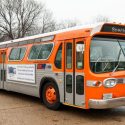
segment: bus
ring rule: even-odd
[[[38,35],[21,38],[0,43],[0,88],[8,91],[12,91],[32,96],[38,97],[44,103],[46,107],[53,110],[57,110],[61,104],[75,107],[85,109],[98,109],[113,108],[125,105],[125,25],[113,23],[103,23],[95,25],[84,26],[57,31],[52,32]]]

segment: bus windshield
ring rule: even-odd
[[[92,39],[90,49],[90,67],[92,72],[97,73],[111,72],[125,70],[125,40],[118,39],[102,38],[98,38],[96,37]]]

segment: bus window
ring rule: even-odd
[[[55,60],[55,66],[59,69],[63,68],[62,67],[62,44],[61,44],[58,50]]]
[[[66,75],[66,92],[71,93],[72,93],[72,75]]]
[[[125,70],[125,57],[124,53],[125,43],[123,39],[123,41],[115,40],[117,39],[104,38],[106,39],[102,38],[96,38],[96,37],[92,40],[91,44],[90,53],[90,67],[92,72],[97,73],[114,72],[116,69],[116,71],[120,71]]]
[[[26,48],[24,47],[20,48],[12,48],[11,52],[10,53],[9,60],[19,60],[23,59],[23,58],[25,54]]]
[[[20,50],[19,59],[21,60],[24,56],[26,48],[21,48]]]
[[[49,56],[53,47],[53,44],[43,44],[42,46],[41,44],[41,49],[38,56],[38,59],[47,59]]]
[[[53,44],[51,43],[49,44],[44,44],[36,45],[32,46],[29,57],[29,59],[47,59],[49,56],[52,50],[53,46]]]
[[[32,46],[29,57],[29,59],[37,59],[38,57],[39,52],[41,48],[40,44],[39,46],[37,45],[38,46],[35,45],[33,46]]]
[[[66,50],[66,65],[67,69],[71,69],[72,67],[72,43],[67,43]]]
[[[77,42],[76,47],[76,65],[77,69],[83,69],[84,67],[84,43],[80,41],[81,42]]]
[[[76,78],[76,84],[77,82],[76,87],[76,93],[80,95],[83,95],[84,93],[84,77],[81,75],[77,75]]]
[[[16,54],[18,48],[13,48],[11,51],[9,58],[9,60],[15,60]]]

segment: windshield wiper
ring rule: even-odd
[[[120,49],[118,57],[118,63],[114,69],[113,69],[112,73],[114,73],[117,69],[120,63],[120,59],[121,49]]]
[[[102,71],[106,71],[105,70],[109,64],[110,62],[109,60],[105,66]]]
[[[98,58],[95,63],[95,71],[96,73],[96,68],[97,64],[101,58],[102,57],[98,57]]]

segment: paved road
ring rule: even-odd
[[[58,111],[53,111],[48,109],[43,105],[40,102],[38,98],[33,98],[35,97],[28,96],[21,94],[14,93],[12,92],[0,91],[0,125],[125,125],[125,107],[117,108],[118,109],[102,110],[83,110],[75,108],[64,106]]]

